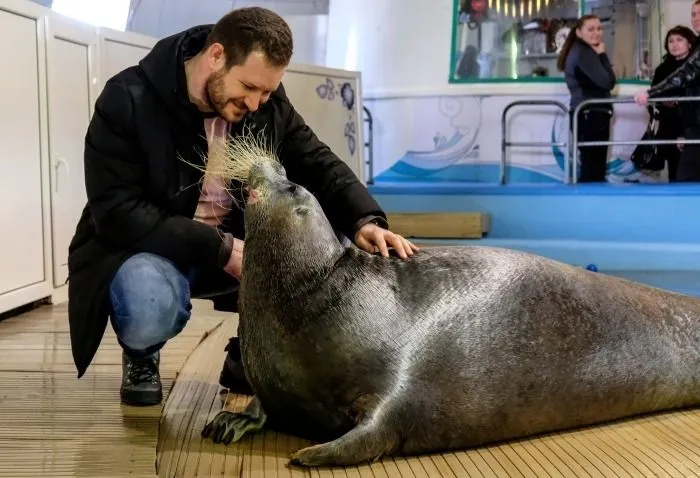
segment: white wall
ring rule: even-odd
[[[197,2],[190,0],[132,0],[130,16],[127,27],[129,31],[157,38],[161,38],[200,24],[214,23],[221,17],[233,9],[248,6],[259,6],[271,9],[284,18],[290,26],[295,41],[295,51],[292,59],[293,63],[310,64],[324,66],[326,51],[326,37],[328,4],[327,0],[208,0],[204,2]]]
[[[330,0],[328,28],[327,66],[337,68],[362,71],[365,94],[371,96],[380,91],[410,90],[414,91],[432,88],[438,85],[446,85],[449,73],[452,15],[453,0],[406,0],[399,2],[395,0]]]
[[[691,8],[692,4],[692,0],[662,0],[663,11],[662,22],[662,37],[667,30],[677,25],[683,25],[691,28],[690,17]]]

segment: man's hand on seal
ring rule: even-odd
[[[388,246],[392,246],[397,253],[403,260],[419,251],[419,248],[401,236],[372,223],[368,223],[361,227],[355,235],[355,245],[370,253],[380,252],[383,257],[389,257],[389,251]]]
[[[240,281],[242,274],[242,261],[244,245],[244,241],[236,238],[233,238],[233,246],[230,257],[228,263],[224,266],[224,270],[231,275]]]

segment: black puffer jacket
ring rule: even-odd
[[[242,211],[234,207],[222,231],[192,220],[199,199],[199,188],[195,187],[203,173],[183,162],[202,164],[201,152],[207,152],[203,116],[189,101],[183,63],[201,49],[212,25],[193,28],[159,41],[139,65],[126,69],[109,80],[98,99],[85,139],[84,157],[88,200],[69,249],[69,318],[72,350],[79,377],[83,375],[96,353],[108,322],[110,306],[108,288],[116,271],[127,258],[138,252],[151,252],[168,258],[183,270],[195,265],[204,268],[222,269],[230,255],[231,241],[222,240],[223,231],[244,239]],[[333,226],[351,239],[360,225],[375,217],[386,227],[386,216],[349,167],[315,136],[297,113],[280,87],[258,111],[246,119],[253,131],[264,129],[271,137],[290,180],[299,183],[315,194]]]
[[[684,117],[683,119],[681,104],[673,106],[668,106],[662,103],[653,103],[648,106],[649,113],[659,120],[659,129],[657,135],[658,138],[667,139],[674,139],[683,135],[683,129]],[[653,86],[659,84],[676,71],[686,60],[678,60],[669,55],[655,69],[651,84]],[[658,113],[653,113],[655,108]]]
[[[696,40],[691,52],[679,68],[671,73],[662,81],[652,86],[648,91],[649,98],[678,97],[700,97],[700,49]],[[685,127],[700,128],[700,101],[689,102],[679,102],[679,107],[683,124]]]

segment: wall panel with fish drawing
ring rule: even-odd
[[[361,76],[359,72],[304,65],[291,65],[282,81],[287,94],[295,108],[322,141],[326,143],[337,156],[347,163],[362,182],[366,184],[365,169],[363,126],[363,110],[361,90]]]

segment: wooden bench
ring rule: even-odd
[[[466,213],[387,213],[391,231],[408,238],[441,239],[480,239],[487,235],[490,227],[490,217],[486,214],[475,212]]]

